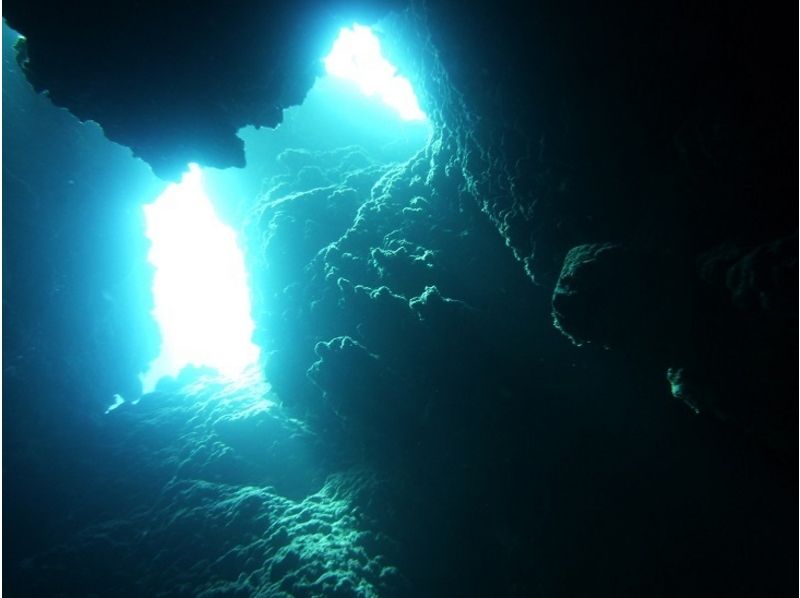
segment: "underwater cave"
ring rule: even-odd
[[[791,8],[759,9],[743,2],[666,4],[566,2],[445,3],[389,0],[218,3],[9,0],[3,5],[3,592],[10,596],[363,596],[797,596],[798,460],[797,30]]]

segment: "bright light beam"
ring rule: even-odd
[[[144,206],[147,236],[151,242],[148,258],[155,268],[153,287],[154,305],[153,314],[160,328],[162,336],[161,352],[141,378],[145,392],[151,392],[162,376],[177,376],[181,369],[190,364],[214,368],[223,376],[234,379],[259,358],[259,349],[251,340],[254,327],[244,260],[233,230],[220,222],[204,189],[200,168],[193,163],[179,184],[172,184],[151,204]]]
[[[343,28],[330,53],[324,60],[327,74],[355,82],[364,94],[370,97],[377,95],[385,104],[396,110],[403,120],[426,120],[426,116],[420,108],[410,82],[404,77],[397,75],[397,69],[381,55],[380,42],[369,27],[354,24],[352,28]]]

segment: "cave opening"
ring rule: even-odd
[[[775,11],[717,7],[569,5],[562,3],[460,4],[383,1],[331,3],[161,3],[73,3],[67,10],[52,0],[10,0],[3,9],[28,39],[28,62],[13,60],[13,39],[4,28],[3,93],[3,455],[8,593],[18,595],[374,596],[457,595],[793,595],[795,475],[797,238],[791,156],[790,32],[774,27]],[[152,313],[149,223],[163,197],[194,204],[167,221],[167,237],[195,266],[180,265],[172,283],[190,296],[173,309],[193,340],[227,307],[198,313],[197,297],[231,290],[213,272],[227,268],[250,281],[235,309],[249,314],[236,337],[253,365],[231,379],[192,366],[142,396],[142,377],[162,341]],[[409,105],[378,91],[378,80],[394,90],[404,75],[420,100]],[[237,252],[227,263],[210,242],[216,236]],[[392,67],[358,49],[377,45]],[[329,58],[345,26],[341,61]],[[354,69],[363,65],[375,76],[362,84]],[[180,282],[194,268],[201,281]],[[369,36],[353,20],[373,24]]]
[[[240,247],[234,231],[220,222],[203,186],[201,168],[192,163],[179,184],[171,184],[154,202],[143,206],[146,228],[145,233],[151,243],[148,259],[154,267],[153,288],[154,307],[152,313],[160,328],[162,337],[161,351],[142,376],[143,392],[151,392],[163,376],[177,377],[185,366],[213,368],[226,378],[235,378],[258,360],[259,350],[251,339],[254,326],[251,313],[249,286]]]
[[[177,379],[182,372],[212,372],[222,380],[235,381],[251,368],[258,368],[261,355],[254,319],[253,292],[264,294],[260,288],[251,291],[248,270],[278,268],[261,261],[245,230],[254,213],[269,212],[269,206],[326,186],[342,184],[344,179],[373,167],[405,162],[427,145],[433,130],[409,80],[382,53],[380,36],[371,27],[356,24],[341,29],[328,54],[320,59],[323,72],[300,105],[284,110],[283,122],[274,130],[249,126],[238,131],[244,142],[248,165],[241,169],[218,169],[190,164],[180,183],[170,184],[154,202],[144,206],[146,234],[151,243],[148,260],[154,265],[152,314],[160,330],[161,350],[140,377],[144,394],[154,391],[162,377]],[[300,155],[306,164],[298,169],[291,161]],[[260,281],[269,287],[270,279]]]
[[[380,41],[370,28],[355,23],[351,28],[342,29],[330,53],[324,60],[326,71],[329,75],[354,82],[367,97],[376,96],[387,105],[396,110],[403,120],[425,120],[426,116],[419,107],[418,100],[408,79],[398,74],[396,67],[383,57],[380,46]]]

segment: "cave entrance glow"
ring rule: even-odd
[[[247,274],[242,253],[233,230],[220,221],[204,188],[202,172],[198,166],[192,164],[179,184],[171,184],[153,203],[144,206],[146,234],[151,242],[148,258],[155,268],[153,283],[154,317],[160,328],[162,339],[161,351],[142,378],[144,393],[152,391],[163,376],[177,376],[186,365],[213,368],[226,378],[235,378],[259,359],[259,348],[252,343],[253,324]]]
[[[377,97],[385,104],[395,110],[403,120],[414,121],[423,121],[427,118],[420,108],[417,98],[408,79],[397,74],[397,69],[382,56],[379,40],[370,28],[356,24],[351,28],[342,28],[330,53],[324,60],[326,70],[329,75],[350,81],[356,84],[362,92],[369,97]]]

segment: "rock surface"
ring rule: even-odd
[[[320,58],[331,47],[339,29],[359,19],[370,22],[398,4],[394,1],[356,2],[306,2],[296,3],[237,0],[222,5],[212,1],[188,2],[120,1],[110,7],[102,2],[82,0],[67,7],[56,1],[12,2],[5,4],[2,12],[7,23],[26,38],[18,47],[18,57],[36,91],[45,91],[56,105],[66,107],[80,119],[98,121],[108,139],[128,146],[164,179],[178,181],[188,162],[221,168],[245,166],[244,145],[235,133],[246,124],[274,128],[281,122],[283,109],[300,104],[322,69]]]
[[[257,163],[259,199],[227,215],[247,230],[258,331],[271,390],[182,385],[103,415],[118,379],[131,382],[152,353],[152,337],[124,352],[110,351],[114,338],[139,327],[145,271],[120,272],[106,262],[137,264],[146,248],[122,241],[141,232],[121,213],[159,186],[151,178],[140,192],[129,164],[72,121],[44,121],[43,105],[3,103],[18,152],[4,162],[4,447],[10,595],[158,595],[489,595],[794,596],[797,414],[796,120],[794,19],[747,4],[544,3],[417,3],[391,20],[386,46],[418,87],[435,130],[424,149],[408,160],[370,147],[323,147],[318,135],[292,140]],[[218,165],[242,164],[241,144],[233,134],[244,123],[273,125],[283,107],[301,101],[315,74],[320,50],[353,13],[376,19],[390,5],[366,2],[347,11],[296,4],[266,15],[273,3],[145,6],[133,19],[129,2],[111,17],[92,3],[8,2],[3,14],[26,34],[30,79],[79,117],[97,119],[108,137],[128,144],[163,177],[174,178],[187,159]],[[269,412],[259,402],[272,396],[279,408]],[[129,188],[130,204],[115,198]],[[25,165],[28,153],[44,161]]]

